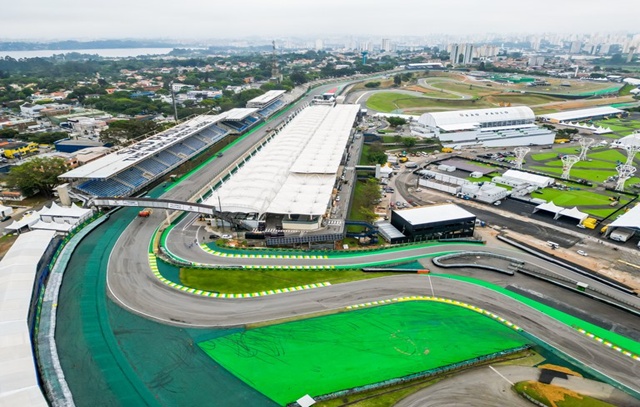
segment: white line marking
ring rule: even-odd
[[[512,386],[514,386],[514,383],[512,382],[503,375],[496,370],[496,369],[491,366],[488,367],[495,372],[498,375],[506,381]]]

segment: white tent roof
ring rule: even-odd
[[[612,222],[609,226],[609,228],[619,227],[640,229],[640,205],[637,205],[631,209],[627,212]]]
[[[443,128],[454,125],[459,126],[466,124],[476,124],[520,120],[528,120],[532,121],[536,118],[530,107],[523,106],[516,107],[506,107],[486,109],[473,109],[456,111],[425,113],[417,120],[421,123],[429,127],[438,127]]]
[[[50,208],[44,207],[39,211],[40,216],[64,217],[81,218],[91,213],[91,209],[81,208],[73,204],[69,207],[62,207],[58,205],[53,201]]]
[[[11,225],[6,226],[5,229],[12,230],[18,230],[24,228],[22,227],[30,226],[38,222],[40,218],[38,213],[31,213],[33,214],[28,214],[22,217],[22,219],[14,221]]]
[[[625,145],[640,145],[640,132],[636,132],[636,133],[631,134],[622,138],[618,140],[616,144]]]
[[[580,211],[575,207],[571,209],[565,209],[561,211],[559,215],[561,216],[565,216],[580,220],[581,221],[587,218],[589,215],[585,213]]]
[[[40,221],[30,226],[30,229],[35,230],[48,230],[60,232],[68,232],[75,226],[69,223],[47,222]]]
[[[560,212],[565,209],[565,208],[558,206],[553,203],[553,201],[551,201],[546,203],[538,205],[534,210],[534,212],[540,210],[542,210],[556,214]]]
[[[610,106],[605,106],[601,107],[596,107],[592,108],[575,110],[550,114],[542,115],[540,117],[547,120],[555,120],[560,121],[577,120],[584,119],[597,116],[602,116],[607,115],[618,114],[623,112],[622,110],[614,108]]]
[[[321,215],[325,213],[342,155],[345,149],[354,121],[359,109],[358,105],[338,105],[334,107],[317,105],[308,107],[301,112],[255,156],[213,194],[205,203],[216,207],[220,204],[224,212],[296,214]]]
[[[39,387],[31,346],[28,324],[28,314],[37,267],[38,263],[56,233],[52,231],[33,231],[19,236],[0,263],[0,406],[44,406],[48,405]]]
[[[537,185],[546,185],[551,183],[552,178],[522,171],[514,170],[507,170],[501,177],[516,179],[531,183]]]

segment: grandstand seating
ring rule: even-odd
[[[123,172],[118,174],[115,178],[117,180],[123,182],[136,188],[142,185],[149,180],[143,176],[143,171],[135,167],[131,167],[133,168],[128,169]]]
[[[174,154],[172,154],[166,150],[160,152],[154,156],[156,158],[163,163],[171,167],[181,161],[181,158]]]
[[[109,179],[103,180],[92,180],[84,182],[77,187],[80,190],[95,196],[110,197],[125,196],[132,192],[133,188],[126,185],[113,178]]]
[[[167,150],[168,151],[175,154],[181,154],[187,157],[189,157],[194,154],[194,150],[184,143],[180,143],[174,145]]]
[[[200,151],[202,148],[206,146],[206,143],[200,140],[201,139],[196,137],[192,137],[184,141],[184,144],[193,149],[196,151]]]
[[[151,158],[138,163],[137,167],[138,167],[151,174],[156,175],[161,173],[166,170],[168,166],[154,159]]]
[[[257,112],[259,115],[265,118],[270,116],[282,107],[285,104],[280,100],[276,100],[275,102],[269,105]]]
[[[224,124],[232,129],[239,131],[237,132],[242,132],[248,128],[248,125],[243,123],[242,121],[224,121],[223,124]]]

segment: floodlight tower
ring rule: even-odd
[[[587,153],[589,149],[590,146],[594,143],[594,139],[588,138],[580,138],[579,142],[581,146],[581,151],[579,157],[580,161],[585,161],[587,157]]]
[[[625,143],[624,148],[627,152],[627,159],[625,163],[625,165],[630,166],[632,167],[635,156],[640,149],[640,145],[638,144],[626,144]]]
[[[573,165],[579,161],[580,161],[579,157],[575,155],[566,155],[561,158],[563,165],[563,171],[561,177],[561,178],[566,180],[570,179],[570,171]]]
[[[530,148],[526,147],[516,147],[514,150],[515,155],[516,159],[514,163],[515,163],[515,168],[519,170],[523,168],[522,167],[524,160],[525,156],[530,152]]]
[[[615,168],[618,173],[618,180],[616,184],[615,191],[624,191],[624,186],[626,181],[634,175],[636,171],[635,167],[628,165],[620,165]]]

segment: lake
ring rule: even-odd
[[[115,58],[133,57],[145,55],[166,55],[174,48],[118,48],[116,49],[89,49],[67,50],[39,50],[17,51],[0,51],[0,58],[7,56],[17,59],[43,57],[50,57],[54,55],[73,53],[89,54],[91,55],[96,54],[102,57]]]

